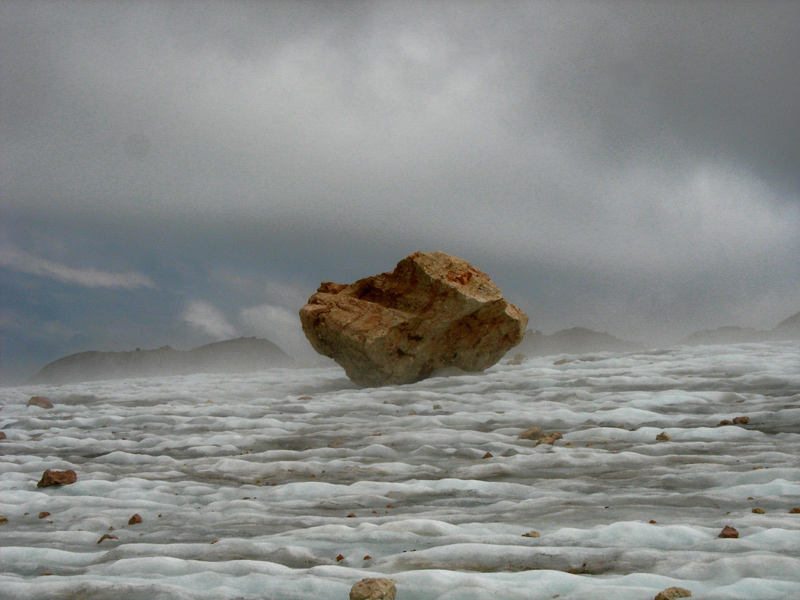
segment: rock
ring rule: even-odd
[[[522,432],[518,437],[518,439],[530,440],[534,440],[538,441],[540,436],[542,435],[542,426],[534,426]]]
[[[9,522],[8,518],[2,515],[0,515],[0,525],[6,524]]]
[[[527,356],[523,353],[518,353],[507,363],[510,365],[520,365],[526,360]]]
[[[684,598],[691,597],[692,595],[691,591],[687,589],[678,587],[671,587],[660,592],[656,595],[654,600],[674,600],[680,598]]]
[[[481,458],[485,459],[492,458],[494,455],[487,451],[483,457]]]
[[[742,425],[749,424],[750,418],[746,416],[740,416],[732,419],[732,420],[728,419],[724,419],[719,422],[717,426]]]
[[[51,515],[51,513],[46,511],[43,511],[38,514],[38,518],[41,519],[45,518]]]
[[[751,512],[757,514],[764,514],[766,513],[765,509],[758,507],[756,507],[752,509]]]
[[[528,532],[524,534],[522,534],[522,537],[535,538],[539,538],[541,534],[537,531],[533,530]]]
[[[55,406],[47,399],[43,397],[39,396],[32,396],[29,400],[26,406],[36,406],[40,407],[44,409],[51,409]]]
[[[667,433],[666,432],[662,432],[657,435],[655,439],[658,441],[672,441],[672,437]]]
[[[800,514],[800,507],[795,507],[791,509],[790,508],[789,514]]]
[[[387,578],[367,578],[359,581],[352,586],[349,596],[350,600],[394,600],[396,595],[396,590],[395,581]]]
[[[734,528],[726,525],[717,537],[720,538],[726,538],[735,539],[739,537],[739,532]]]
[[[48,469],[43,474],[41,480],[37,483],[37,487],[60,486],[71,484],[77,482],[77,476],[74,470],[58,471]]]
[[[558,432],[553,432],[555,433],[543,434],[538,438],[537,445],[542,444],[549,445],[553,445],[556,440],[564,438],[562,434]]]
[[[7,438],[5,433],[1,431],[0,432],[0,440],[6,440]]]
[[[107,534],[105,534],[101,536],[102,537],[98,540],[97,544],[99,544],[105,540],[118,540],[118,537],[113,535]]]
[[[143,522],[143,521],[142,517],[138,514],[134,514],[129,520],[128,524],[130,525],[139,524]]]
[[[324,282],[299,312],[304,333],[316,351],[335,360],[351,380],[362,385],[388,385],[410,383],[425,378],[435,369],[454,367],[471,372],[483,370],[493,365],[522,340],[528,319],[524,312],[504,299],[500,290],[487,275],[463,260],[440,252],[426,253],[417,252],[399,262],[394,271],[360,280],[350,285]]]

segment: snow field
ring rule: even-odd
[[[0,596],[12,599],[88,598],[255,599],[347,598],[351,585],[363,577],[388,576],[397,581],[398,600],[594,598],[649,599],[670,585],[689,588],[695,598],[757,600],[800,598],[800,515],[788,512],[800,503],[800,347],[782,343],[669,349],[624,355],[600,354],[527,359],[521,365],[499,364],[483,373],[434,377],[413,385],[361,389],[351,384],[337,368],[269,371],[250,375],[208,375],[0,389],[0,428],[8,438],[0,443],[0,513],[9,519],[0,528]],[[79,482],[59,488],[35,487],[47,468],[76,470]],[[519,433],[535,424],[564,435],[551,446],[518,439]],[[25,407],[33,394],[50,398],[55,408]],[[725,524],[739,530],[739,539],[717,538]],[[749,416],[745,425],[718,426],[720,420]],[[143,523],[127,524],[134,512],[142,516]],[[672,441],[655,440],[664,431]]]

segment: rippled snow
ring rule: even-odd
[[[785,343],[685,348],[640,353],[548,357],[498,365],[480,374],[435,377],[413,385],[358,389],[337,369],[280,369],[252,375],[208,375],[0,389],[0,428],[8,438],[0,443],[0,512],[9,522],[0,526],[0,597],[14,599],[346,599],[351,585],[363,577],[385,575],[397,580],[398,600],[575,599],[650,599],[669,586],[687,587],[695,598],[768,600],[800,597],[800,515],[788,512],[800,503],[800,346]],[[46,468],[76,470],[79,482],[60,488],[35,487]],[[516,437],[533,424],[565,436],[550,447]],[[32,394],[49,397],[56,408],[25,407]],[[748,415],[748,425],[718,427],[720,420]],[[725,524],[739,529],[740,539],[716,538]],[[127,525],[134,512],[143,516],[142,524]],[[655,441],[665,431],[673,441]],[[522,537],[535,529],[541,537]]]

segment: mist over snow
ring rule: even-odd
[[[0,389],[0,516],[0,591],[8,599],[231,600],[347,599],[351,586],[362,578],[384,576],[397,581],[397,600],[528,600],[651,599],[673,585],[687,588],[697,600],[782,600],[800,598],[800,350],[796,342],[709,346],[634,353],[563,355],[500,363],[483,373],[435,377],[410,385],[358,389],[337,368],[275,369],[254,374],[215,374]],[[60,487],[36,487],[45,469],[75,470],[78,482]],[[550,445],[518,437],[533,425],[564,436]],[[53,409],[27,405],[32,395],[50,398]],[[739,538],[719,538],[725,526],[736,529]]]

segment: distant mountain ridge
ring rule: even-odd
[[[771,330],[759,330],[747,327],[727,326],[709,330],[698,331],[684,338],[681,343],[688,345],[706,345],[740,343],[792,340],[800,339],[800,311],[784,320]]]
[[[48,364],[29,380],[30,383],[56,384],[98,380],[221,372],[251,372],[274,367],[289,366],[295,361],[275,344],[267,340],[253,337],[243,337],[209,344],[187,351],[179,351],[167,346],[152,350],[140,350],[117,352],[86,351],[64,357]]]
[[[527,331],[524,339],[512,352],[516,351],[532,356],[544,356],[558,354],[577,354],[593,352],[623,352],[634,351],[642,348],[639,344],[620,339],[608,333],[595,331],[585,328],[575,327],[569,329],[561,330],[551,335],[545,335],[540,331]]]

